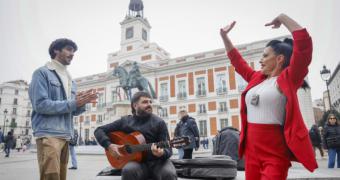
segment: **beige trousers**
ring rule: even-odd
[[[57,138],[51,137],[43,137],[45,138],[40,138],[36,140],[38,161],[40,173],[40,180],[66,180],[67,169],[67,165],[69,157],[68,141],[64,139]]]

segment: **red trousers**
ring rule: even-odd
[[[291,165],[289,158],[290,154],[284,138],[283,130],[282,126],[278,125],[266,124],[260,124],[248,123],[246,135],[245,154],[245,168],[246,180],[286,180],[288,174],[288,170]]]

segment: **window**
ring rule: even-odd
[[[74,117],[74,125],[78,125],[78,117]]]
[[[222,129],[228,126],[228,119],[220,119],[220,125],[221,129]]]
[[[99,94],[98,95],[98,106],[96,107],[100,108],[104,108],[105,106],[104,95],[105,94],[101,93]]]
[[[225,102],[219,102],[219,107],[218,112],[227,112],[227,103]]]
[[[14,98],[13,103],[13,105],[18,105],[18,99],[16,98]]]
[[[85,129],[85,140],[89,140],[89,129]]]
[[[0,99],[0,105],[1,103],[1,97]]]
[[[0,88],[0,94],[3,94],[3,90],[4,89]]]
[[[30,124],[30,122],[31,121],[27,120],[25,125],[26,125],[27,128]]]
[[[168,83],[162,83],[160,86],[160,101],[164,101],[162,102],[167,101],[168,101]]]
[[[90,116],[86,116],[86,118],[84,124],[85,125],[90,125]]]
[[[103,116],[102,115],[98,115],[97,123],[100,124],[103,122]]]
[[[238,87],[239,92],[240,91],[243,91],[246,87],[247,86],[247,82],[237,73],[235,73],[236,75],[236,79]]]
[[[13,117],[9,126],[14,129],[15,128],[17,127],[16,119],[14,118]]]
[[[182,80],[178,81],[178,91],[177,98],[180,99],[185,99],[187,97],[186,90],[186,82],[185,80]]]
[[[202,114],[206,113],[206,108],[205,104],[199,104],[198,113],[200,114]]]
[[[201,77],[197,78],[197,96],[205,96],[206,94],[206,90],[205,79],[204,77]]]
[[[15,115],[17,114],[17,109],[15,108],[13,108],[12,114]]]
[[[199,131],[200,137],[206,137],[207,135],[207,124],[206,120],[200,120],[199,123]]]
[[[159,112],[159,116],[162,117],[168,117],[168,113],[167,108],[161,108]]]
[[[126,29],[126,39],[128,39],[133,38],[133,34],[134,36],[133,31],[133,27],[130,27]]]
[[[147,41],[147,31],[144,29],[142,29],[142,39],[145,41]]]
[[[85,106],[85,110],[87,111],[90,111],[91,109],[91,104],[87,103]]]
[[[226,93],[227,89],[226,84],[226,75],[224,74],[217,74],[216,79],[217,88],[216,91],[218,95],[221,94]]]
[[[29,117],[31,116],[31,111],[29,110],[27,110],[27,112],[26,116]]]
[[[111,98],[112,103],[117,102],[117,99],[118,95],[116,91],[112,91],[111,94],[112,97]]]
[[[15,89],[15,95],[18,95],[19,94],[19,90],[17,89]]]

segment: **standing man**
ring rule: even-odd
[[[324,153],[322,147],[322,140],[320,132],[318,126],[314,124],[309,131],[309,135],[311,140],[314,151],[315,153],[315,149],[318,148],[320,152],[321,157],[325,156],[324,155]]]
[[[9,157],[10,153],[10,151],[14,146],[14,137],[12,131],[9,131],[7,134],[7,135],[4,140],[5,144],[5,148],[4,150],[6,155],[5,156],[5,157]]]
[[[70,151],[72,166],[68,169],[75,170],[77,169],[77,160],[76,156],[75,147],[77,145],[78,137],[78,133],[76,129],[74,129],[74,134],[69,143],[70,149],[69,147]]]
[[[108,136],[109,133],[115,131],[122,131],[128,134],[137,131],[141,133],[145,137],[146,143],[154,143],[162,141],[169,141],[169,136],[165,121],[152,113],[152,102],[151,97],[148,93],[140,91],[134,94],[131,100],[132,115],[125,116],[109,124],[97,128],[94,133],[98,143],[110,152],[112,156],[117,158],[121,156],[118,149],[122,145],[112,144]],[[152,144],[151,151],[147,151],[146,160],[140,163],[133,161],[128,162],[122,169],[122,180],[139,180],[151,178],[157,180],[176,180],[177,177],[175,168],[169,159],[172,154],[171,148],[164,148],[158,147],[154,144]]]
[[[85,111],[85,104],[96,101],[97,95],[91,90],[87,91],[84,93],[76,94],[76,84],[72,79],[66,67],[71,64],[74,54],[77,49],[77,45],[72,41],[68,39],[57,39],[50,44],[49,51],[51,60],[34,72],[32,77],[32,81],[29,88],[29,95],[32,105],[33,110],[32,115],[32,122],[33,134],[36,138],[38,162],[40,173],[40,180],[65,180],[66,176],[69,151],[68,149],[69,141],[73,135],[73,123],[72,119],[73,115],[77,115]]]
[[[190,117],[187,112],[186,110],[181,110],[179,113],[180,121],[177,125],[175,131],[175,137],[181,137],[188,136],[190,140],[190,144],[187,144],[189,145],[183,147],[184,151],[184,154],[183,159],[192,159],[193,148],[194,149],[197,151],[199,147],[199,133],[197,125],[194,118]]]
[[[0,129],[0,145],[4,140],[4,135],[2,131],[1,130],[1,126]]]

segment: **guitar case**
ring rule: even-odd
[[[235,178],[237,174],[237,162],[233,160],[228,156],[224,155],[211,155],[213,156],[205,157],[197,157],[193,159],[171,159],[171,160],[174,165],[175,166],[178,177],[189,178],[200,178],[204,179],[208,178],[210,179],[212,178],[220,180],[221,179],[228,179]]]

